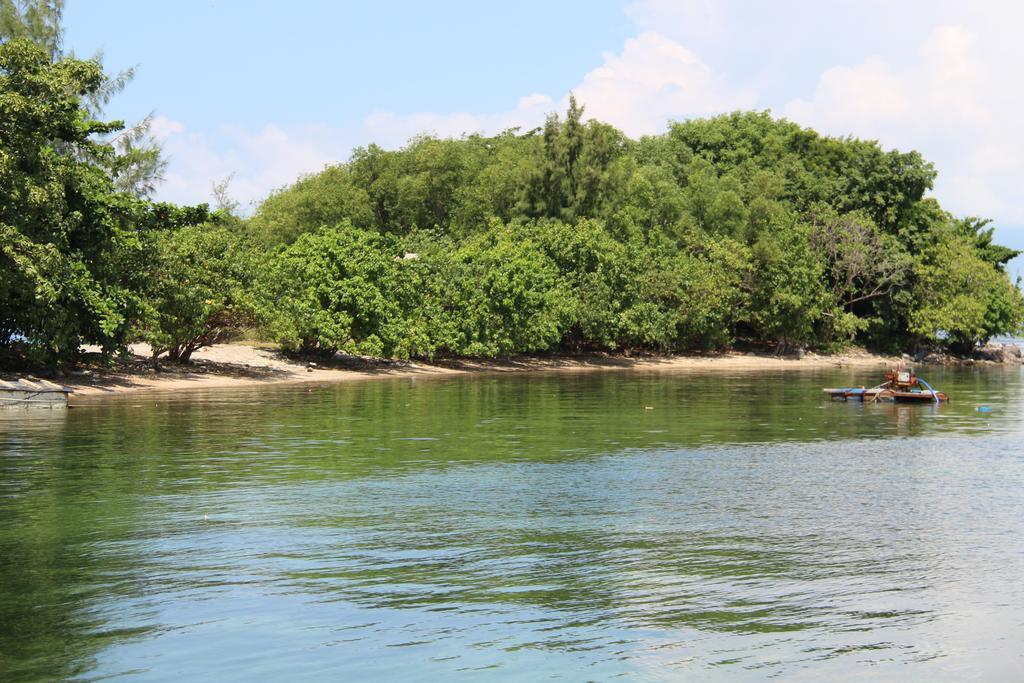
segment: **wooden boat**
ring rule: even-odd
[[[0,409],[7,407],[60,408],[66,408],[68,404],[68,394],[72,392],[70,388],[47,381],[32,378],[13,381],[0,381]]]
[[[833,399],[838,400],[883,401],[937,403],[950,401],[948,395],[931,387],[925,380],[914,375],[912,370],[899,368],[886,374],[886,381],[881,384],[871,388],[858,387],[850,388],[826,388],[822,390]]]

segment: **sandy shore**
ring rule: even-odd
[[[329,383],[378,378],[449,376],[478,373],[631,371],[767,371],[849,366],[871,367],[895,364],[899,359],[863,353],[851,353],[828,356],[809,354],[799,359],[755,354],[729,353],[710,356],[629,357],[608,355],[519,357],[508,360],[492,361],[459,360],[433,363],[391,362],[352,358],[312,367],[285,357],[275,350],[242,343],[218,345],[195,352],[192,365],[163,364],[159,373],[148,366],[148,349],[143,344],[132,347],[136,359],[123,368],[111,370],[97,366],[71,373],[58,381],[74,389],[75,397],[90,397],[148,390],[169,391],[293,383]]]

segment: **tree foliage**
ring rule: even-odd
[[[152,113],[128,128],[118,127],[105,142],[115,153],[89,157],[90,148],[76,148],[76,153],[96,164],[104,167],[111,176],[117,189],[141,197],[151,197],[162,178],[167,165],[160,146],[150,132],[153,117]],[[51,62],[59,61],[66,56],[73,60],[76,55],[72,52],[65,55],[63,48],[63,26],[64,0],[0,0],[0,43],[20,38],[31,42],[44,50]],[[103,119],[105,106],[134,78],[134,67],[130,67],[111,76],[105,76],[97,86],[82,94],[81,103],[91,119]],[[102,65],[103,53],[98,51],[89,61]]]
[[[212,222],[159,233],[153,237],[143,290],[147,311],[138,323],[137,336],[149,343],[154,358],[165,353],[170,360],[187,362],[195,350],[232,339],[240,333],[261,323],[259,303],[252,285],[252,274],[262,267],[255,250],[224,224]]]
[[[75,356],[82,342],[97,343],[110,352],[123,345],[145,307],[142,295],[149,234],[203,220],[205,209],[181,209],[163,204],[152,204],[117,190],[105,166],[93,160],[115,160],[117,152],[95,138],[119,130],[120,122],[104,123],[91,118],[82,100],[104,86],[105,78],[98,63],[67,58],[52,63],[46,51],[26,39],[16,39],[0,44],[0,334],[0,345],[18,344],[39,361],[54,362]]]
[[[64,7],[64,0],[0,0],[0,42],[21,39],[34,43],[45,51],[51,61],[56,61],[62,52],[63,34],[61,24]]]
[[[275,335],[288,349],[329,354],[342,351],[353,354],[407,357],[419,351],[410,335],[403,309],[415,295],[410,279],[402,277],[402,264],[396,260],[398,246],[388,236],[354,227],[349,221],[345,221],[333,227],[325,226],[316,232],[304,234],[274,259],[268,277],[269,306],[276,312],[272,328]]]
[[[354,239],[351,229],[387,237],[389,259],[408,251],[420,254],[414,266],[382,269],[377,277],[384,299],[393,298],[391,312],[372,319],[416,321],[406,332],[418,341],[404,345],[402,354],[498,355],[554,349],[717,349],[742,341],[779,348],[834,347],[855,341],[888,349],[943,343],[964,346],[1021,326],[1021,294],[1002,272],[1015,251],[994,244],[987,220],[953,218],[925,195],[935,178],[935,169],[915,152],[884,151],[877,143],[849,138],[829,138],[764,113],[739,113],[673,124],[665,134],[632,141],[605,123],[583,120],[584,109],[572,97],[564,119],[551,114],[540,129],[458,139],[414,138],[403,150],[387,151],[374,145],[356,150],[350,160],[274,193],[259,208],[248,226],[261,242],[293,259],[292,243],[324,226],[347,225],[334,239]],[[336,340],[329,348],[396,349],[399,343],[361,345]],[[316,317],[335,305],[312,303],[304,315]],[[415,282],[416,294],[401,299],[404,280]],[[341,327],[355,310],[346,305]],[[971,308],[959,303],[973,297]]]
[[[418,135],[400,150],[361,147],[347,160],[272,193],[247,220],[234,215],[226,180],[213,187],[221,210],[180,208],[145,200],[159,174],[159,156],[146,141],[145,130],[99,121],[98,110],[125,79],[105,77],[99,63],[62,56],[59,2],[0,1],[0,198],[0,347],[18,346],[49,362],[73,358],[85,341],[113,351],[136,339],[148,340],[155,353],[186,361],[194,351],[257,324],[289,350],[408,358],[453,355],[494,357],[520,352],[593,349],[658,352],[725,349],[739,342],[778,349],[833,348],[853,341],[891,350],[943,344],[963,350],[994,335],[1017,331],[1024,320],[1024,299],[1004,271],[1017,252],[995,244],[988,221],[951,216],[928,193],[936,170],[916,153],[884,150],[876,142],[826,137],[765,113],[745,112],[675,123],[664,134],[632,140],[607,124],[584,118],[584,108],[572,97],[564,118],[553,114],[536,130],[447,139]]]
[[[956,350],[965,351],[995,335],[1017,332],[1024,317],[1024,306],[1018,289],[986,258],[988,252],[978,250],[977,245],[959,235],[951,234],[929,247],[914,270],[919,286],[915,289],[917,300],[910,316],[910,331],[926,342],[944,341]]]

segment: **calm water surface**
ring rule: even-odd
[[[81,402],[68,412],[0,413],[0,681],[99,680],[683,680],[1024,680],[1024,374],[1016,369],[930,371],[927,378],[955,398],[949,406],[828,403],[819,392],[823,385],[875,384],[878,372],[859,370],[727,375],[610,373],[374,381],[331,386],[150,394]]]

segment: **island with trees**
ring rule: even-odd
[[[447,139],[425,134],[392,151],[372,145],[355,149],[350,158],[274,192],[244,217],[222,196],[221,206],[176,206],[150,199],[163,162],[141,127],[102,121],[102,103],[125,79],[106,75],[98,61],[62,54],[53,18],[24,15],[0,29],[0,361],[9,370],[65,367],[80,360],[83,345],[96,345],[111,362],[133,341],[147,341],[155,358],[186,362],[197,349],[245,334],[311,357],[344,354],[394,359],[493,358],[519,354],[611,352],[669,354],[747,347],[782,353],[805,349],[829,352],[856,345],[887,353],[939,348],[964,355],[993,336],[1017,333],[1024,322],[1024,298],[1005,266],[1018,252],[994,243],[989,220],[951,215],[930,195],[937,170],[918,153],[883,149],[876,141],[825,136],[765,112],[740,112],[673,123],[664,134],[632,139],[609,124],[584,118],[584,107],[571,98],[564,115],[551,114],[540,128]]]

